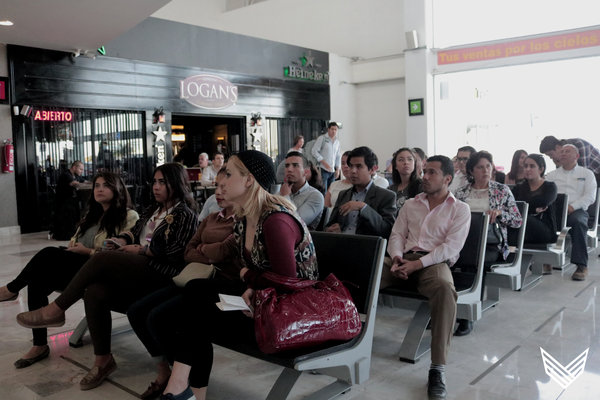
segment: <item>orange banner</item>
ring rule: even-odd
[[[472,62],[540,53],[566,50],[596,46],[600,46],[600,29],[584,31],[566,34],[562,34],[490,45],[484,46],[478,46],[438,52],[438,65]]]

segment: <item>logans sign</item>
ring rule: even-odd
[[[180,82],[180,97],[196,107],[208,109],[223,109],[235,104],[238,97],[238,87],[234,85],[230,82],[224,79],[213,75],[203,74],[189,77]]]

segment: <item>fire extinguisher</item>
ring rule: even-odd
[[[3,157],[2,162],[2,173],[10,173],[14,172],[14,147],[11,140],[8,139],[4,141],[4,147],[2,153]]]

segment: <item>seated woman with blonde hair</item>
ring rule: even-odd
[[[240,280],[236,284],[219,282],[202,279],[193,280],[184,287],[184,312],[186,318],[179,320],[178,326],[171,327],[175,337],[162,344],[174,360],[173,371],[161,399],[186,399],[194,395],[197,400],[204,400],[213,362],[212,341],[216,338],[231,338],[243,343],[256,343],[253,319],[240,312],[221,312],[215,304],[219,299],[218,293],[241,295],[248,305],[252,304],[255,289],[262,289],[273,285],[262,275],[267,271],[288,277],[316,279],[318,275],[316,255],[313,242],[307,227],[294,210],[294,206],[284,198],[268,193],[269,188],[275,181],[275,173],[272,161],[266,154],[250,149],[230,158],[227,168],[227,174],[224,184],[223,193],[226,200],[234,204],[235,214],[239,219],[234,228],[237,256],[243,264],[239,274]]]

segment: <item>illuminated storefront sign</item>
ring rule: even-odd
[[[7,102],[8,98],[7,93],[7,78],[0,78],[0,102],[3,103]]]
[[[284,77],[289,78],[312,81],[314,82],[327,83],[329,79],[329,73],[326,71],[320,71],[318,70],[322,65],[315,63],[315,56],[310,53],[299,58],[300,63],[294,61],[290,63],[290,65],[284,67]]]
[[[156,161],[155,166],[163,165],[166,161],[166,148],[165,137],[168,133],[168,131],[164,131],[160,125],[155,132],[154,130],[153,133],[156,137],[154,146],[156,149]]]
[[[591,30],[560,34],[506,42],[480,46],[465,47],[456,49],[441,51],[437,52],[438,65],[452,64],[481,61],[541,53],[568,50],[596,46],[600,46],[600,28]]]
[[[45,121],[51,121],[68,122],[72,121],[73,117],[73,113],[70,111],[51,111],[37,110],[34,115],[34,120]]]
[[[208,109],[221,109],[229,107],[235,104],[238,98],[238,87],[234,85],[230,82],[220,77],[206,74],[190,76],[184,80],[180,81],[180,97],[196,107]]]

